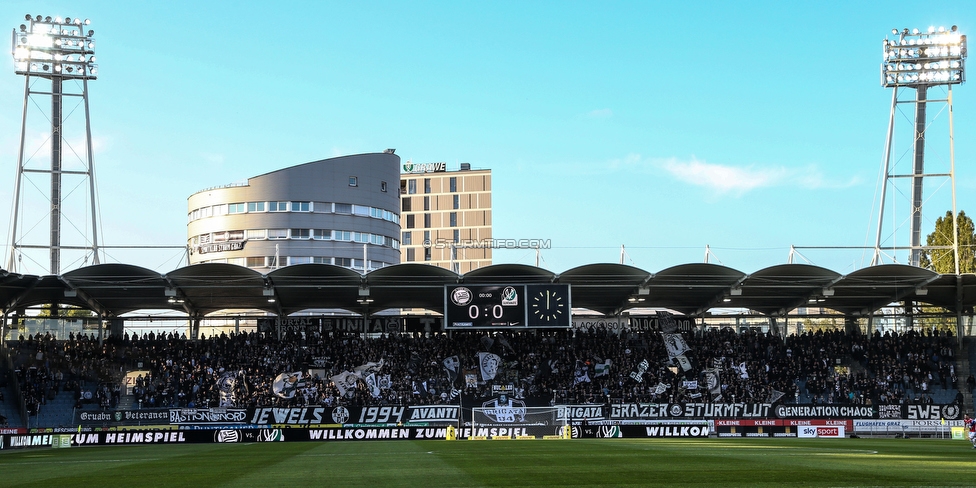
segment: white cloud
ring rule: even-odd
[[[222,165],[225,161],[225,155],[220,153],[209,153],[205,152],[200,155],[205,162],[215,165]]]
[[[857,179],[852,179],[846,182],[834,182],[827,180],[818,168],[812,165],[802,168],[792,168],[784,166],[771,166],[763,167],[752,165],[742,167],[709,163],[693,158],[685,161],[674,158],[658,161],[656,165],[681,181],[694,185],[709,188],[720,193],[734,193],[740,195],[755,189],[782,186],[797,186],[808,189],[827,188],[845,188],[858,183]]]

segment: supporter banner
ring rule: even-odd
[[[630,322],[629,318],[614,318],[592,317],[574,317],[572,320],[572,327],[575,329],[603,329],[617,332],[629,328]]]
[[[775,416],[781,418],[873,418],[876,414],[873,406],[853,405],[777,405],[775,408]]]
[[[75,413],[75,423],[79,425],[90,425],[94,424],[103,425],[107,424],[114,425],[149,425],[156,424],[161,425],[170,423],[170,416],[169,409],[161,408],[154,409],[120,410],[77,410]]]
[[[362,317],[312,316],[296,317],[266,318],[258,319],[257,324],[259,332],[271,332],[276,330],[276,326],[281,328],[282,332],[292,332],[311,334],[315,332],[322,334],[330,332],[347,332],[360,333],[364,332],[364,325]],[[418,316],[385,316],[370,318],[365,327],[365,332],[372,333],[415,332],[430,332],[443,330],[442,317]]]
[[[260,407],[249,409],[247,413],[247,423],[254,425],[290,425],[301,426],[331,424],[351,424],[356,425],[422,423],[428,424],[449,423],[456,423],[460,414],[460,407],[456,405],[433,405],[427,406],[322,407],[300,407],[282,408]]]
[[[272,332],[279,328],[283,332],[292,332],[309,334],[316,332],[322,334],[330,332],[375,333],[386,333],[399,332],[403,330],[401,318],[393,316],[389,317],[374,317],[369,319],[365,325],[362,317],[312,316],[306,317],[295,317],[263,318],[257,320],[258,330],[262,332]]]
[[[636,316],[630,316],[630,330],[637,331],[662,332],[660,321],[663,317],[651,316],[640,317]],[[677,327],[676,332],[690,332],[694,327],[694,319],[690,317],[680,316],[672,316],[665,319],[670,322],[672,319]],[[674,330],[665,331],[671,334]]]
[[[247,416],[247,411],[244,409],[220,408],[210,409],[169,409],[169,424],[228,424],[245,423]]]
[[[728,425],[749,426],[763,426],[842,425],[852,431],[850,420],[857,419],[923,422],[909,426],[936,425],[944,419],[948,425],[957,425],[962,414],[958,405],[882,405],[878,406],[846,405],[783,405],[736,403],[627,403],[617,404],[556,405],[558,418],[572,422],[615,421],[619,422],[664,419],[720,419],[724,422],[747,422]],[[452,404],[434,405],[350,407],[336,406],[223,408],[108,410],[80,410],[75,413],[74,425],[88,427],[160,425],[200,426],[210,428],[237,424],[306,426],[321,425],[426,424],[435,425],[455,423],[462,414],[465,420],[470,420],[470,410],[462,410],[459,405],[492,407],[500,398],[465,396]],[[517,399],[505,394],[506,402],[517,401],[520,406],[547,406],[549,397],[532,397]],[[768,419],[784,423],[752,423],[759,419]],[[826,419],[826,423],[810,423],[817,419]],[[11,433],[8,428],[0,433]],[[879,426],[896,424],[873,424]]]
[[[617,404],[611,405],[611,419],[640,419],[673,418],[769,418],[773,412],[771,404],[721,403],[672,403],[670,404]]]
[[[582,422],[600,420],[606,419],[607,409],[606,405],[557,405],[557,418],[560,420],[565,420],[573,422]]]

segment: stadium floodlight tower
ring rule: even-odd
[[[97,67],[95,63],[93,31],[87,29],[91,21],[67,17],[33,16],[29,14],[25,18],[26,22],[13,29],[12,45],[15,73],[25,77],[24,101],[13,209],[11,220],[8,271],[19,271],[25,257],[43,268],[43,258],[36,259],[29,253],[49,251],[50,264],[47,272],[54,275],[61,274],[61,250],[79,254],[78,261],[82,264],[98,264],[97,212],[88,91],[88,81],[96,79]],[[28,133],[28,108],[43,106],[33,97],[50,97],[50,109],[40,126],[31,125],[32,133]],[[48,205],[27,205],[23,193],[25,188],[35,188]],[[32,232],[44,218],[44,211],[49,211],[49,240]],[[30,178],[35,173],[50,174],[50,189],[47,194]],[[64,122],[77,119],[73,114],[83,105],[84,134],[71,132],[80,129],[80,124]],[[62,240],[62,220],[81,237]],[[28,137],[43,140],[37,147],[25,152]],[[90,205],[74,205],[76,189]],[[72,185],[66,195],[62,191],[62,178],[70,178]],[[43,154],[50,151],[50,167],[43,167]],[[62,158],[66,151],[75,157],[63,165]],[[69,210],[81,212],[77,222],[74,214],[65,214]],[[69,107],[65,107],[64,100],[76,101]],[[50,81],[50,88],[46,89],[45,79]],[[84,148],[77,142],[84,139]]]
[[[910,178],[911,186],[909,194],[911,199],[909,265],[919,266],[923,249],[921,232],[923,196],[923,178],[930,177],[948,178],[951,186],[952,210],[954,227],[953,248],[957,275],[959,271],[958,238],[955,226],[956,207],[953,135],[952,86],[965,82],[966,36],[959,33],[957,26],[953,25],[949,29],[930,27],[925,33],[915,29],[892,29],[892,37],[883,40],[883,61],[881,67],[882,86],[893,89],[890,116],[883,161],[884,182],[882,183],[876,241],[872,266],[881,262],[882,236],[886,195],[893,178]],[[944,103],[948,113],[948,172],[942,173],[925,171],[926,134],[932,129],[926,119],[927,104]],[[912,167],[910,173],[897,174],[892,168],[892,152],[897,108],[898,104],[914,104],[913,138],[911,147]],[[947,93],[945,99],[928,99],[929,89],[944,86]],[[915,89],[914,99],[898,100],[901,89]]]

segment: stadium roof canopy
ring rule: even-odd
[[[616,264],[587,264],[558,274],[541,268],[517,264],[501,264],[484,267],[462,275],[434,266],[409,263],[380,268],[364,275],[342,267],[313,263],[284,267],[265,274],[237,265],[211,263],[188,266],[163,274],[133,265],[103,264],[76,269],[58,276],[31,276],[0,271],[0,302],[5,313],[50,303],[83,307],[109,318],[140,310],[177,310],[195,318],[226,310],[261,310],[283,316],[310,309],[344,309],[359,314],[399,308],[419,308],[441,313],[444,307],[444,286],[452,284],[513,284],[558,283],[571,285],[572,306],[611,316],[636,307],[669,309],[686,315],[702,315],[714,309],[746,309],[770,316],[782,316],[799,307],[827,308],[851,316],[866,316],[892,303],[910,301],[942,307],[953,312],[971,313],[976,303],[976,275],[942,275],[917,267],[891,264],[869,267],[844,275],[816,266],[800,264],[776,265],[749,274],[724,266],[705,263],[679,265],[653,273],[631,266]]]

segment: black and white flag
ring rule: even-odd
[[[706,369],[703,371],[704,375],[704,379],[708,390],[711,395],[713,403],[722,399],[721,385],[720,374],[718,370],[714,369]]]
[[[455,355],[444,359],[442,363],[448,376],[448,380],[449,384],[453,386],[460,372],[460,362],[459,357]]]
[[[684,353],[690,349],[683,337],[680,333],[673,333],[669,334],[662,334],[669,357],[673,358]]]
[[[489,381],[494,379],[501,365],[501,357],[493,353],[479,352],[478,356],[481,375],[483,381]]]
[[[767,398],[766,403],[772,404],[782,398],[786,393],[773,389],[771,389]]]
[[[332,377],[331,378],[341,397],[347,397],[352,395],[357,385],[359,378],[356,374],[346,371]]]
[[[353,372],[358,376],[364,378],[370,374],[379,372],[385,362],[382,358],[377,362],[368,362],[362,365],[353,368]]]
[[[668,334],[675,333],[678,329],[677,321],[675,320],[673,314],[669,313],[671,312],[662,311],[657,312],[658,322],[660,329],[663,334]]]
[[[591,382],[591,381],[588,375],[588,367],[583,361],[577,360],[576,363],[574,375],[574,380],[573,387],[581,383],[587,383]]]
[[[375,373],[371,373],[364,378],[364,380],[370,393],[373,398],[381,398],[381,390],[379,385],[379,381]]]
[[[297,389],[305,386],[305,380],[303,372],[287,372],[278,375],[273,382],[272,387],[273,393],[277,396],[281,398],[289,399],[294,397]]]
[[[235,405],[235,389],[238,373],[236,372],[224,372],[219,378],[217,382],[217,387],[219,395],[219,407],[231,407]]]
[[[646,359],[639,363],[637,370],[630,373],[630,377],[638,382],[643,382],[643,376],[649,368],[649,364]]]
[[[693,368],[691,362],[685,355],[681,354],[672,358],[677,361],[683,371],[689,371]]]

